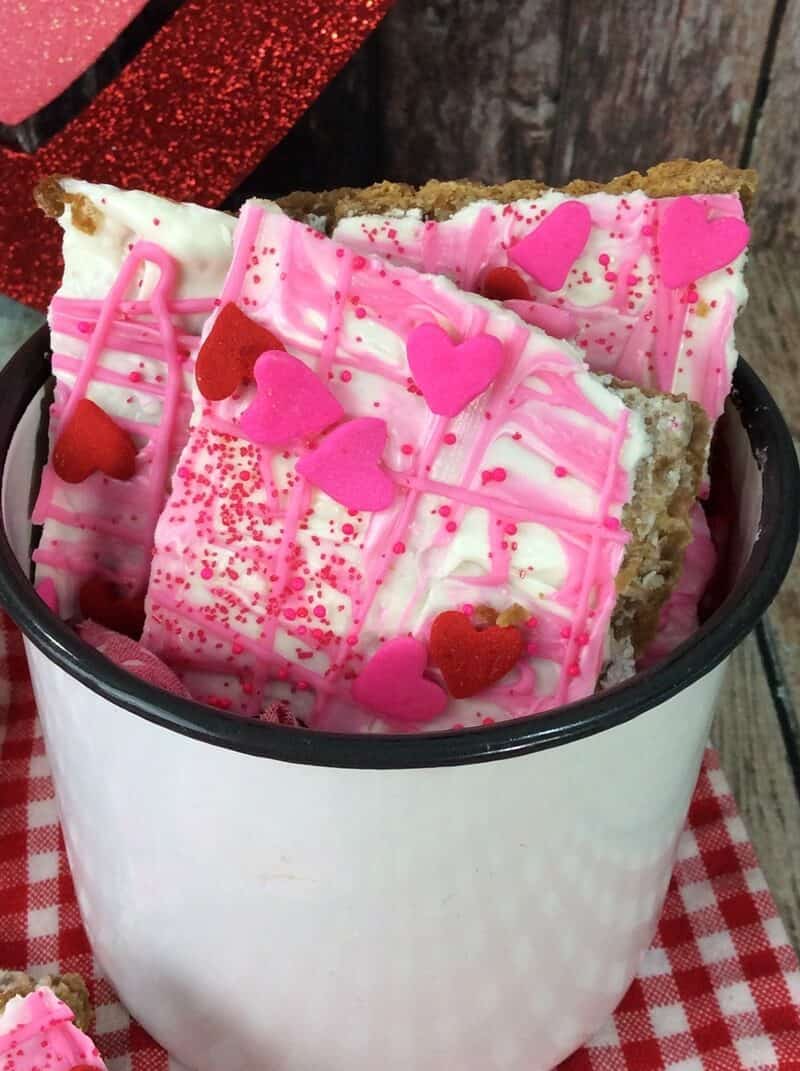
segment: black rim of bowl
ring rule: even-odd
[[[68,674],[105,699],[157,725],[208,744],[281,761],[327,767],[373,769],[450,766],[507,758],[564,744],[615,727],[674,696],[720,663],[754,626],[776,594],[790,566],[797,540],[800,476],[792,439],[778,408],[760,378],[741,360],[734,376],[734,390],[754,455],[765,459],[759,535],[742,574],[732,591],[696,634],[663,663],[636,676],[635,680],[552,712],[477,728],[434,733],[386,735],[332,733],[259,723],[166,693],[119,669],[86,644],[40,601],[9,544],[4,522],[0,528],[0,601],[29,640]],[[19,420],[49,375],[47,330],[43,327],[23,345],[0,375],[0,480],[4,474],[10,444]]]

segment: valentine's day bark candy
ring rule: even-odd
[[[163,505],[175,460],[184,442],[191,409],[192,351],[230,263],[234,220],[227,215],[194,205],[176,204],[145,193],[63,179],[42,182],[36,198],[47,213],[58,217],[64,231],[64,278],[49,310],[55,389],[50,418],[51,456],[44,470],[32,520],[44,527],[35,557],[38,591],[56,613],[69,618],[78,612],[137,637],[142,631],[144,598],[156,521]]]
[[[574,182],[560,192],[535,182],[515,181],[502,186],[432,181],[420,189],[385,182],[365,190],[347,189],[320,195],[293,194],[282,202],[289,213],[322,217],[335,238],[358,253],[377,253],[389,262],[447,275],[464,288],[504,302],[522,317],[558,338],[568,338],[582,349],[591,368],[659,391],[683,393],[703,406],[713,422],[720,415],[737,358],[733,323],[748,294],[741,276],[749,232],[742,210],[755,185],[754,172],[729,169],[717,161],[675,161],[652,168],[645,176],[633,172],[602,187],[596,183]]]
[[[10,998],[0,1013],[0,1066],[6,1071],[42,1071],[46,1068],[58,1068],[64,1071],[88,1071],[106,1068],[95,1045],[74,1022],[75,1014],[71,1007],[57,997],[51,989],[42,986],[25,995],[17,995]]]
[[[157,527],[143,643],[179,673],[196,699],[256,718],[284,703],[305,723],[321,729],[378,731],[447,728],[540,712],[593,692],[606,658],[611,624],[630,648],[649,636],[664,598],[675,581],[706,445],[707,423],[686,400],[651,395],[592,376],[570,345],[550,338],[492,301],[459,291],[453,283],[352,251],[264,203],[248,202],[240,216],[231,267],[197,355],[192,425]],[[259,330],[265,349],[252,362]]]

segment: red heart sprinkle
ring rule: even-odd
[[[523,655],[524,639],[518,628],[494,626],[481,630],[476,629],[466,615],[458,611],[447,611],[437,615],[432,624],[429,648],[431,662],[441,670],[449,693],[455,698],[466,698],[477,694],[506,675]]]
[[[511,267],[497,267],[491,269],[486,273],[481,290],[483,296],[496,301],[521,300],[530,300],[531,294],[529,288],[519,273]]]
[[[123,596],[114,583],[99,577],[93,577],[84,582],[79,591],[79,603],[82,616],[137,641],[141,638],[145,620],[144,596]]]
[[[69,483],[80,483],[97,470],[114,479],[129,480],[135,474],[136,447],[130,435],[118,426],[111,416],[89,399],[81,399],[68,422],[59,435],[53,451],[52,462],[53,469],[60,478]]]
[[[203,343],[198,354],[195,369],[195,376],[199,392],[209,401],[223,400],[233,394],[240,385],[252,377],[254,364],[260,355],[266,351],[285,350],[283,344],[269,331],[251,319],[230,301],[223,306],[216,318],[209,334]]]

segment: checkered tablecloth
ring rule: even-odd
[[[564,1071],[800,1071],[800,970],[714,751],[707,752],[656,939],[645,956],[638,975],[606,1028],[561,1066]],[[95,1039],[111,1071],[169,1071],[168,1057],[128,1015],[94,961],[79,916],[56,813],[53,789],[19,635],[5,620],[0,621],[0,968],[26,969],[35,975],[52,971],[79,971],[87,980],[96,1010]]]

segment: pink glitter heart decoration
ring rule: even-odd
[[[145,0],[90,0],[30,0],[26,3],[7,2],[3,4],[3,32],[0,36],[0,122],[14,125],[33,115],[57,96],[90,67],[145,5]]]
[[[575,261],[584,249],[592,227],[591,215],[586,205],[577,201],[568,201],[560,204],[532,231],[513,246],[509,251],[509,259],[528,273],[546,290],[555,291],[562,288]]]
[[[380,466],[381,457],[386,444],[387,434],[386,421],[376,418],[357,418],[337,427],[327,436],[316,449],[305,456],[296,464],[296,471],[335,500],[349,509],[371,511],[378,511],[388,508],[394,497],[394,484]]]
[[[422,392],[431,411],[439,415],[455,417],[472,401],[486,390],[502,368],[504,357],[503,345],[495,336],[480,334],[455,344],[445,330],[435,323],[423,323],[412,330],[407,339],[408,363],[415,381]]]
[[[383,644],[367,664],[353,684],[352,695],[358,703],[389,720],[411,726],[429,722],[443,713],[448,701],[447,695],[439,685],[423,677],[428,658],[427,648],[413,637],[397,637]]]
[[[254,374],[257,386],[257,397],[242,415],[240,425],[243,434],[254,443],[269,446],[280,446],[299,438],[307,438],[320,432],[344,417],[344,411],[337,400],[308,366],[285,351],[276,351],[263,353],[255,363]]]
[[[731,216],[709,218],[706,205],[692,197],[684,196],[671,201],[664,211],[659,230],[659,244],[662,281],[669,288],[683,287],[712,272],[728,265],[745,249],[749,239],[750,229],[744,220]]]

